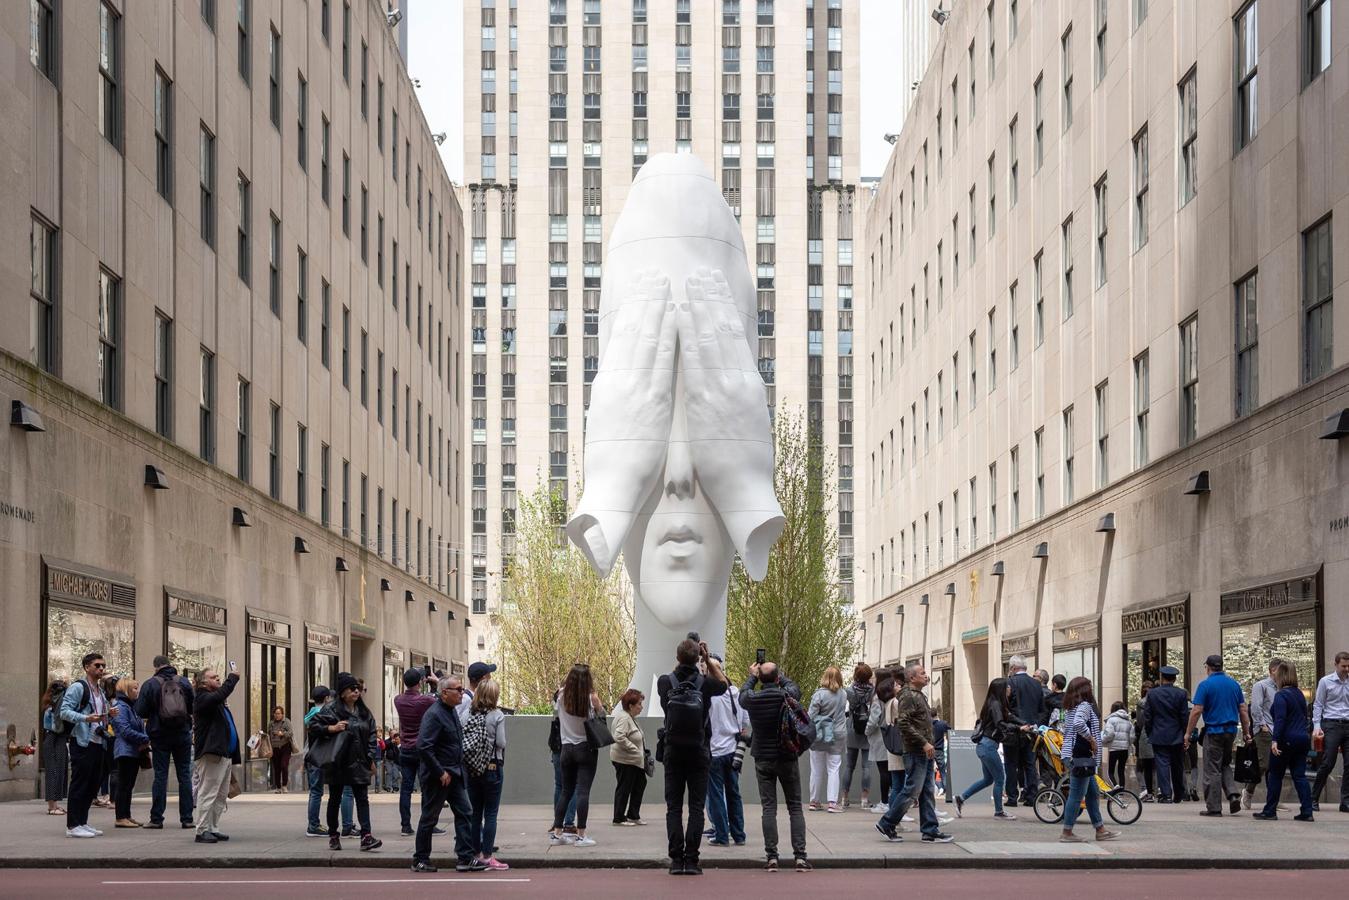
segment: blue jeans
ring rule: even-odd
[[[707,799],[707,813],[714,831],[713,840],[723,844],[733,839],[738,845],[747,841],[744,829],[743,806],[738,782],[739,774],[733,769],[734,753],[711,758]]]
[[[468,780],[468,796],[473,810],[470,821],[472,841],[477,847],[480,857],[492,858],[497,826],[497,820],[504,779],[504,761],[498,761],[480,776],[470,776]]]
[[[995,813],[1001,815],[1003,811],[1003,795],[1005,783],[1005,770],[1003,762],[999,756],[997,742],[985,737],[975,744],[975,750],[983,769],[983,776],[960,794],[962,802],[968,800],[975,794],[992,785]]]
[[[1070,789],[1065,805],[1063,826],[1065,833],[1072,830],[1079,815],[1084,798],[1088,815],[1093,826],[1097,829],[1104,827],[1099,805],[1100,794],[1093,768],[1092,774],[1084,777],[1074,775],[1070,777]]]
[[[559,753],[552,753],[551,756],[554,773],[555,785],[553,806],[556,807],[562,796],[562,783],[561,758]],[[573,792],[566,808],[564,819],[564,827],[574,827],[576,818],[576,794]]]
[[[895,829],[909,808],[916,803],[919,808],[919,822],[922,833],[926,835],[935,835],[939,833],[939,824],[936,816],[935,799],[935,763],[922,751],[904,753],[904,785],[898,790],[892,785],[888,811],[882,817],[879,823],[889,830]]]
[[[1280,746],[1281,754],[1270,754],[1266,785],[1267,797],[1263,811],[1264,815],[1275,815],[1281,794],[1283,777],[1286,771],[1290,773],[1300,802],[1300,815],[1312,815],[1312,807],[1313,797],[1311,785],[1306,776],[1306,765],[1310,744]]]
[[[411,797],[414,789],[417,785],[420,760],[417,750],[401,750],[397,761],[401,772],[401,779],[399,787],[399,812],[402,831],[406,832],[412,830],[411,819]]]
[[[309,787],[309,794],[307,815],[309,830],[323,830],[319,818],[324,790],[324,783],[321,769],[306,765],[305,771]],[[353,813],[353,798],[349,786],[343,790],[340,802],[340,811],[343,830],[347,830],[354,826]]]
[[[170,761],[174,767],[178,785],[179,818],[182,823],[193,822],[192,753],[191,735],[185,731],[177,735],[162,735],[152,742],[152,758],[154,774],[152,785],[152,801],[150,811],[150,822],[163,823],[167,804],[167,786]]]

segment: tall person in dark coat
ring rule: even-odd
[[[463,730],[455,710],[464,695],[459,676],[450,675],[439,683],[439,701],[425,711],[418,734],[417,747],[421,762],[419,774],[421,779],[421,814],[416,835],[412,872],[433,874],[438,869],[430,861],[433,831],[437,826],[442,809],[448,804],[454,815],[456,870],[462,872],[484,871],[488,865],[479,858],[478,848],[473,841],[471,825],[472,809],[467,794],[467,773],[463,763]]]
[[[154,676],[143,681],[134,711],[147,722],[146,729],[151,742],[153,773],[149,828],[162,829],[167,806],[167,789],[170,764],[174,768],[178,791],[178,812],[181,825],[185,828],[193,825],[193,731],[194,689],[188,678],[180,674],[167,657],[160,655],[153,659]]]
[[[1175,684],[1180,671],[1172,666],[1163,666],[1159,671],[1161,683],[1150,690],[1143,708],[1143,724],[1154,751],[1160,802],[1180,802],[1186,791],[1184,780],[1184,744],[1190,701],[1187,692]]]
[[[217,829],[226,807],[230,782],[231,766],[241,763],[239,734],[227,701],[239,680],[235,663],[230,662],[231,673],[222,682],[216,670],[208,668],[198,672],[194,686],[194,762],[199,806],[196,827],[196,843],[216,843],[229,838]]]
[[[342,793],[350,787],[361,828],[360,850],[367,851],[377,849],[383,842],[372,835],[368,790],[374,771],[374,762],[378,748],[378,737],[373,716],[363,701],[364,688],[354,676],[346,672],[339,672],[336,681],[337,698],[329,703],[311,720],[308,730],[311,742],[334,741],[337,745],[335,752],[330,754],[320,752],[319,759],[331,756],[322,767],[324,778],[329,787],[327,822],[330,850],[341,850],[338,828],[338,816]]]
[[[1039,774],[1035,758],[1033,738],[1017,735],[1003,745],[1006,757],[1008,806],[1015,806],[1018,801],[1028,806],[1032,806],[1039,787]],[[1044,684],[1028,673],[1024,657],[1015,654],[1009,660],[1009,682],[1012,699],[1012,712],[1024,723],[1035,725],[1046,725],[1048,721]]]

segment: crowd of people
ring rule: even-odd
[[[988,789],[994,821],[1010,822],[1048,786],[1064,793],[1061,842],[1082,842],[1074,827],[1084,811],[1099,842],[1119,838],[1101,819],[1102,786],[1113,795],[1128,784],[1130,756],[1142,802],[1203,802],[1202,815],[1218,817],[1250,809],[1262,782],[1266,793],[1255,821],[1277,820],[1284,779],[1290,776],[1299,802],[1297,820],[1311,822],[1337,758],[1349,759],[1349,652],[1340,652],[1306,701],[1294,663],[1278,658],[1248,692],[1225,672],[1222,656],[1210,655],[1192,697],[1179,683],[1179,669],[1162,665],[1157,682],[1145,682],[1134,708],[1121,699],[1103,716],[1091,679],[1029,672],[1024,657],[1011,657],[1008,675],[990,682],[971,735],[981,772],[958,794],[949,780],[948,725],[927,702],[928,673],[920,662],[890,669],[857,664],[846,687],[840,667],[828,666],[809,700],[778,665],[760,655],[738,688],[705,644],[692,634],[675,648],[674,669],[656,681],[662,721],[652,750],[640,719],[648,699],[635,687],[624,692],[610,716],[586,663],[575,663],[555,693],[549,742],[554,774],[552,844],[588,848],[598,843],[587,827],[592,785],[605,747],[616,777],[612,826],[639,827],[647,782],[662,764],[670,875],[701,875],[701,847],[748,843],[739,778],[748,757],[760,795],[765,869],[779,870],[778,802],[787,806],[793,870],[808,871],[805,811],[846,811],[855,774],[862,809],[881,814],[874,827],[887,842],[898,842],[914,816],[923,843],[948,843],[950,815],[937,807],[937,783],[960,819],[975,796]],[[404,690],[394,698],[398,728],[382,729],[364,701],[366,685],[352,673],[339,672],[332,687],[316,686],[302,722],[304,778],[309,791],[306,833],[341,851],[343,837],[358,837],[360,851],[377,850],[369,798],[371,789],[396,789],[402,836],[414,838],[413,872],[435,872],[431,847],[447,807],[453,820],[456,871],[507,870],[496,856],[497,821],[504,781],[508,728],[493,664],[474,662],[463,679],[413,666],[403,674]],[[201,844],[230,840],[220,828],[245,746],[269,759],[272,790],[287,792],[297,731],[279,705],[262,731],[243,740],[228,702],[240,676],[207,668],[186,679],[162,656],[145,682],[107,675],[103,656],[92,652],[82,659],[83,678],[52,682],[42,697],[48,814],[65,816],[68,837],[93,838],[103,833],[88,823],[92,805],[113,807],[116,828],[165,828],[169,766],[177,773],[179,822]],[[133,818],[131,798],[141,769],[154,769],[148,822]],[[1062,737],[1050,766],[1035,750],[1049,729]],[[1339,811],[1349,813],[1349,779],[1341,778]],[[800,757],[809,754],[809,783],[803,791]],[[414,826],[411,798],[420,789],[420,809]],[[1312,753],[1318,760],[1313,784],[1306,773]]]

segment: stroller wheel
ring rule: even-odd
[[[1142,806],[1140,798],[1134,792],[1121,788],[1117,788],[1106,794],[1107,811],[1111,818],[1120,825],[1130,825],[1136,822],[1141,816]]]
[[[1036,817],[1045,824],[1055,824],[1062,820],[1064,813],[1065,799],[1063,793],[1053,788],[1048,788],[1039,792],[1035,798],[1033,807]]]

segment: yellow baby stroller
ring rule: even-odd
[[[1034,801],[1034,811],[1037,818],[1048,825],[1062,822],[1069,789],[1070,775],[1060,755],[1064,737],[1061,731],[1041,727],[1035,739],[1034,751],[1043,771],[1054,773],[1052,785],[1039,790]],[[1142,804],[1137,794],[1122,787],[1111,786],[1098,772],[1094,777],[1111,818],[1120,825],[1131,825],[1141,817]]]

